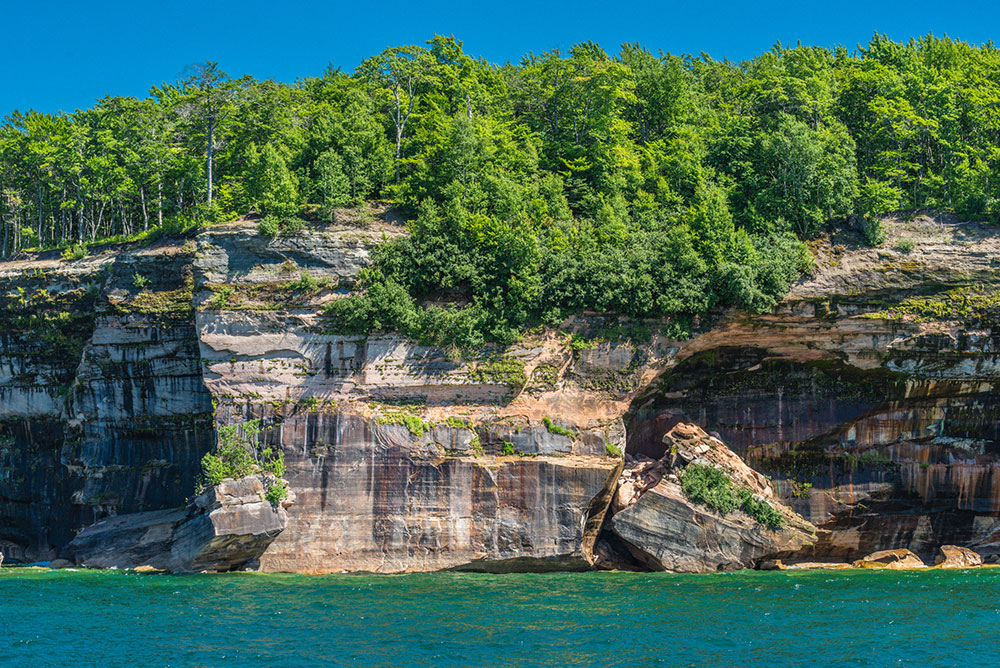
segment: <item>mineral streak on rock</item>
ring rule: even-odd
[[[108,249],[73,262],[50,256],[0,263],[0,545],[9,561],[46,561],[58,556],[80,530],[100,520],[115,522],[152,511],[168,517],[194,494],[202,456],[214,446],[216,425],[262,418],[269,445],[283,449],[296,502],[288,511],[288,526],[260,557],[261,569],[303,571],[586,568],[595,564],[640,567],[622,537],[633,517],[634,539],[704,520],[711,559],[688,546],[678,552],[634,549],[656,569],[672,561],[696,569],[750,564],[781,546],[763,529],[684,504],[662,436],[680,422],[697,425],[729,447],[749,465],[746,482],[776,508],[786,506],[819,528],[814,542],[781,562],[853,562],[879,550],[903,548],[930,564],[942,545],[966,546],[991,563],[1000,559],[1000,418],[998,313],[980,307],[977,296],[1000,287],[1000,235],[990,228],[928,220],[886,222],[891,234],[913,240],[913,251],[859,247],[851,234],[813,243],[818,265],[771,314],[714,313],[683,342],[666,338],[656,321],[642,341],[608,334],[630,324],[610,315],[577,314],[555,330],[527,333],[517,344],[467,356],[385,332],[367,337],[336,333],[323,306],[349,292],[381,236],[405,234],[405,228],[386,217],[362,224],[340,217],[334,224],[288,237],[259,237],[253,220],[214,225],[187,239],[163,239],[148,247]],[[712,543],[736,532],[741,538],[721,552]],[[583,336],[586,346],[570,346],[567,332]],[[624,452],[633,460],[619,475]]]

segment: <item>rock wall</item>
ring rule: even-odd
[[[775,497],[821,529],[800,557],[853,560],[882,549],[908,548],[928,561],[942,544],[974,546],[989,559],[1000,543],[1000,501],[997,370],[1000,366],[995,299],[1000,239],[987,228],[926,219],[889,224],[892,235],[914,239],[914,251],[861,248],[849,233],[814,243],[818,266],[771,314],[712,314],[684,342],[670,339],[662,322],[627,323],[614,317],[582,313],[555,330],[533,332],[511,347],[464,355],[385,334],[362,337],[336,334],[324,306],[350,292],[373,246],[405,229],[384,216],[312,227],[292,237],[261,237],[253,220],[213,226],[187,239],[165,239],[146,248],[111,248],[79,261],[42,256],[0,264],[0,549],[18,561],[58,557],[81,528],[111,516],[176,509],[195,495],[200,458],[213,446],[215,425],[260,418],[269,444],[283,449],[296,503],[288,509],[287,527],[259,558],[261,569],[318,572],[346,570],[401,571],[458,568],[498,570],[594,567],[599,545],[622,548],[611,503],[625,458],[663,458],[662,436],[680,422],[699,424],[768,476]],[[725,568],[753,564],[766,549],[725,563]]]
[[[103,254],[73,263],[54,259],[0,264],[0,317],[4,322],[0,341],[0,546],[9,556],[24,561],[51,559],[82,527],[108,515],[179,506],[192,495],[201,457],[214,443],[211,397],[202,382],[196,329],[192,320],[190,254],[176,248]]]
[[[638,398],[629,423],[630,451],[657,455],[657,434],[679,420],[690,420],[716,433],[757,469],[772,477],[774,488],[790,506],[824,530],[812,553],[814,558],[852,560],[877,550],[909,548],[928,562],[942,544],[970,545],[995,531],[1000,505],[1000,480],[996,476],[1000,453],[1000,407],[997,386],[1000,311],[993,295],[997,286],[1000,238],[989,228],[921,219],[891,224],[894,236],[915,240],[914,251],[895,251],[892,240],[882,249],[847,248],[835,239],[819,245],[815,274],[798,284],[774,313],[758,316],[734,315],[683,345],[670,367]]]

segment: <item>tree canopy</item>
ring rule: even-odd
[[[488,340],[508,341],[529,324],[558,322],[569,313],[592,310],[686,322],[716,305],[768,310],[809,261],[802,240],[853,213],[871,218],[895,208],[932,207],[983,220],[995,220],[1000,208],[1000,51],[932,35],[903,43],[878,35],[854,51],[782,45],[743,63],[660,53],[629,43],[613,56],[591,42],[497,66],[471,56],[455,38],[436,36],[425,44],[390,48],[364,61],[352,75],[335,69],[291,84],[230,77],[208,62],[185,80],[153,88],[147,98],[105,97],[91,108],[66,114],[12,113],[0,127],[0,256],[28,247],[57,247],[204,224],[250,212],[292,217],[308,206],[329,218],[337,208],[374,199],[393,201],[408,218],[411,234],[382,246],[362,282],[363,292],[330,308],[342,330],[397,329],[428,340],[476,345]]]

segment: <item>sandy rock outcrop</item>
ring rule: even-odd
[[[65,549],[77,565],[95,568],[119,568],[128,569],[151,568],[176,572],[225,571],[240,569],[257,560],[288,523],[285,507],[272,505],[264,499],[264,484],[257,475],[235,480],[226,480],[200,494],[185,509],[126,514],[103,520],[81,531]]]
[[[852,567],[857,568],[883,568],[903,570],[925,568],[926,564],[915,554],[907,548],[894,549],[878,551],[868,555],[861,559],[853,562]]]
[[[934,563],[935,567],[947,569],[957,569],[978,567],[982,565],[983,561],[981,556],[972,550],[958,546],[950,545],[944,545],[939,548],[939,553]]]
[[[663,439],[668,446],[667,454],[659,461],[631,461],[621,477],[610,525],[612,530],[628,547],[636,559],[653,569],[681,572],[700,572],[752,568],[765,559],[795,552],[815,542],[815,528],[775,499],[764,477],[749,467],[720,441],[694,425],[678,423]],[[770,529],[739,509],[725,514],[691,501],[684,492],[677,474],[685,465],[696,464],[716,467],[724,471],[735,487],[750,490],[760,502],[767,503],[782,516],[783,527]]]

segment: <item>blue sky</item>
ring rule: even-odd
[[[855,47],[878,30],[900,40],[932,32],[979,43],[1000,37],[1000,9],[987,0],[886,2],[846,0],[809,1],[623,2],[619,1],[535,2],[402,2],[395,0],[338,2],[170,0],[68,2],[58,1],[5,3],[0,49],[0,115],[30,108],[48,112],[86,107],[105,94],[143,96],[153,84],[177,79],[190,63],[215,59],[229,74],[294,81],[297,77],[320,74],[329,62],[349,72],[364,58],[392,45],[421,43],[436,33],[451,34],[464,41],[466,52],[496,62],[516,60],[522,55],[593,39],[613,53],[622,42],[639,41],[654,51],[708,53],[717,58],[744,59],[769,48],[776,42]]]

